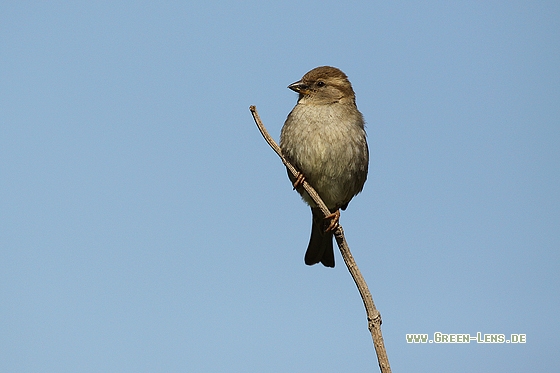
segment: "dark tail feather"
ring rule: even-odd
[[[309,244],[305,256],[305,264],[309,265],[313,265],[320,262],[327,267],[334,267],[335,265],[333,245],[333,232],[325,232],[324,216],[320,210],[312,207],[312,212],[313,218],[311,235]]]

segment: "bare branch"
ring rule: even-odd
[[[283,163],[294,177],[297,178],[299,172],[283,155],[280,147],[270,135],[264,126],[259,116],[255,106],[250,106],[250,110],[257,125],[262,135],[267,142],[278,155],[281,159]],[[304,180],[302,185],[304,189],[310,196],[317,205],[326,216],[331,213],[318,194],[311,186],[308,182]]]
[[[368,328],[370,331],[377,356],[381,373],[390,373],[391,371],[383,340],[381,329],[381,316],[379,312],[376,308],[366,282],[360,272],[347,244],[342,227],[340,224],[334,233],[337,244],[345,263],[357,287],[364,304],[368,321]],[[263,124],[259,116],[255,106],[250,106],[250,110],[253,116],[255,122],[262,135],[267,142],[278,155],[291,174],[296,178],[299,172],[282,154],[280,147],[269,134]],[[326,217],[331,213],[318,194],[305,180],[302,185],[305,190],[321,210]]]

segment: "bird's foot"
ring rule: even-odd
[[[335,212],[325,217],[325,220],[330,219],[330,222],[327,228],[326,227],[326,232],[331,232],[337,229],[339,225],[340,214],[340,210],[338,208]]]
[[[305,181],[305,177],[302,172],[298,172],[298,173],[293,183],[293,188],[295,191],[298,187],[302,186],[304,181]]]

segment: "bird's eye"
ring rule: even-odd
[[[319,81],[315,84],[319,87],[321,87],[325,86],[325,83],[323,81]]]

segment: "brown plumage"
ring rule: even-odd
[[[339,209],[345,210],[352,198],[361,191],[367,177],[369,156],[363,117],[357,108],[353,88],[346,75],[339,69],[327,66],[315,68],[304,75],[302,79],[287,87],[299,93],[298,102],[288,116],[281,132],[280,146],[285,157],[302,173],[306,180],[319,194],[331,212],[335,213]],[[334,267],[333,235],[332,231],[325,231],[324,216],[302,187],[297,190],[311,207],[313,217],[311,237],[305,256],[305,264],[312,265],[320,262],[327,267]],[[293,183],[294,178],[289,176]]]

